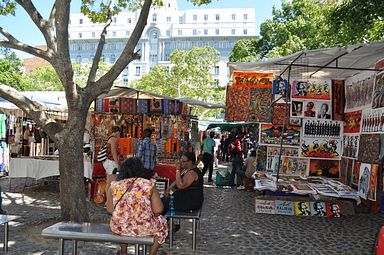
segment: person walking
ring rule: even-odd
[[[203,175],[203,177],[209,168],[208,183],[214,182],[213,181],[212,177],[213,171],[213,158],[215,143],[214,138],[213,140],[215,133],[212,131],[211,130],[209,137],[205,138],[203,142],[203,155],[202,159],[204,166],[202,171]]]
[[[242,170],[243,162],[243,153],[241,141],[242,139],[241,135],[236,135],[235,141],[233,142],[234,148],[232,154],[233,159],[232,162],[231,180],[231,185],[237,185],[235,182],[235,177],[236,173],[241,171]],[[242,185],[240,184],[242,183],[238,184],[239,185]]]
[[[119,144],[120,134],[121,130],[119,126],[113,126],[111,129],[111,134],[108,138],[106,145],[107,149],[107,159],[102,163],[104,168],[106,171],[107,175],[111,174],[115,171],[119,170],[121,164],[120,159],[120,151]]]
[[[143,133],[143,137],[140,141],[139,144],[138,153],[138,157],[142,160],[144,167],[144,177],[148,179],[153,178],[151,177],[155,176],[155,171],[154,171],[156,164],[157,159],[156,156],[157,151],[157,147],[155,143],[151,141],[151,136],[154,130],[150,128],[146,128]]]

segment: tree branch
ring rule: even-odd
[[[135,59],[138,55],[134,50],[140,38],[147,23],[148,16],[152,2],[152,0],[145,0],[139,16],[138,21],[135,28],[119,58],[117,60],[114,66],[105,74],[97,81],[91,83],[86,87],[86,91],[90,93],[91,95],[96,96],[100,95],[101,93],[105,93],[109,91],[112,86],[111,80],[115,80],[128,64]]]
[[[4,29],[0,26],[0,32],[4,37],[8,39],[9,40],[0,40],[0,46],[7,47],[5,48],[10,48],[22,51],[30,54],[44,59],[51,63],[52,58],[52,55],[48,52],[42,50],[23,43],[19,41]]]
[[[44,20],[40,13],[36,8],[32,2],[33,1],[27,0],[15,0],[15,2],[19,4],[27,13],[30,17],[34,23],[41,32],[44,37],[48,47],[49,49],[54,43],[54,36],[52,27],[52,23],[48,22],[49,21]]]

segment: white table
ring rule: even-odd
[[[59,172],[59,160],[46,160],[30,158],[10,158],[9,177],[12,178],[22,177],[23,178],[28,177],[36,179],[46,178],[47,177],[60,175]],[[84,177],[91,179],[92,177],[92,173],[91,162],[84,161]]]

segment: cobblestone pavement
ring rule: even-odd
[[[384,224],[384,214],[362,213],[335,219],[331,218],[303,217],[276,215],[256,214],[254,210],[254,203],[255,193],[237,190],[233,188],[220,188],[213,185],[205,185],[205,200],[197,238],[197,252],[191,250],[192,242],[191,223],[182,221],[180,231],[174,234],[174,246],[171,250],[166,242],[161,249],[171,255],[204,254],[210,255],[237,254],[282,254],[286,255],[295,254],[338,254],[369,255],[373,254],[375,240],[380,226]],[[9,254],[39,254],[50,255],[57,254],[58,240],[44,239],[40,235],[42,229],[58,221],[60,216],[59,203],[59,195],[54,184],[37,186],[28,188],[21,192],[24,181],[12,179],[12,192],[9,191],[9,184],[7,179],[1,179],[0,184],[5,192],[3,196],[4,206],[8,213],[22,216],[22,218],[11,224],[9,234]],[[107,243],[79,242],[78,254],[115,254],[117,250],[117,244]],[[90,203],[91,220],[95,222],[108,222],[109,217],[104,208]],[[70,254],[70,242],[67,243],[65,254]],[[1,224],[0,229],[0,236],[4,232]]]

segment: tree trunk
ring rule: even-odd
[[[86,197],[84,182],[84,171],[83,148],[83,138],[85,122],[85,116],[82,118],[79,117],[71,119],[71,121],[66,123],[66,124],[58,142],[59,153],[60,185],[60,191],[61,213],[62,220],[68,220],[78,222],[84,222],[89,221],[88,204]]]

